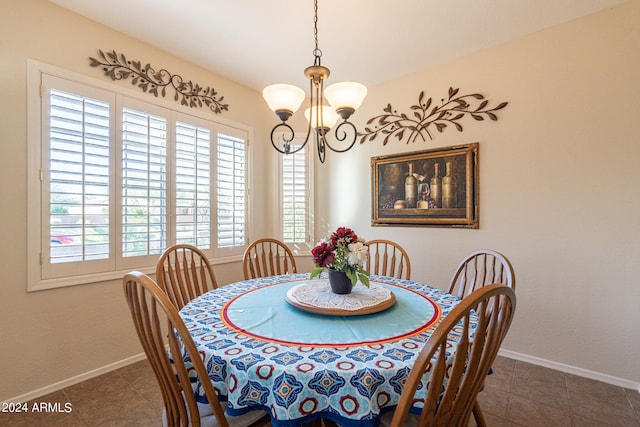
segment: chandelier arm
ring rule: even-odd
[[[335,128],[334,133],[336,139],[341,142],[347,140],[348,132],[340,129],[347,124],[353,132],[353,138],[349,146],[343,149],[333,148],[325,138],[324,138],[326,146],[334,152],[338,153],[342,153],[347,151],[351,149],[354,145],[357,139],[357,129],[354,124],[346,120],[342,122]]]
[[[323,95],[323,90],[324,76],[318,75],[314,78],[310,79],[310,105],[311,111],[315,111],[315,117],[311,114],[309,121],[309,131],[314,127],[315,138],[318,158],[321,163],[325,163],[326,153],[326,142],[325,135],[324,118],[322,113]],[[317,65],[320,65],[320,57],[316,55]],[[311,123],[313,118],[315,119],[315,123]]]
[[[304,143],[294,150],[291,150],[291,143],[295,137],[295,133],[292,127],[286,123],[282,122],[273,127],[270,136],[270,140],[272,145],[279,153],[284,154],[292,154],[296,153],[301,150],[305,147],[309,139],[309,131]],[[274,133],[280,128],[284,128],[286,132],[282,134],[283,148],[278,147],[274,141]],[[291,135],[290,138],[287,138],[287,134]]]
[[[316,133],[316,143],[318,155],[318,157],[321,163],[325,163],[326,153],[326,146],[328,146],[327,141],[326,143],[325,133],[323,129],[318,129]]]

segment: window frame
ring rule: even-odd
[[[145,96],[113,83],[108,83],[29,58],[27,66],[27,108],[28,112],[27,127],[27,207],[27,292],[106,281],[120,278],[132,268],[151,274],[155,272],[155,263],[159,255],[151,255],[123,260],[121,243],[122,223],[122,159],[122,105],[135,109],[134,105],[149,106],[154,110],[168,112],[167,135],[167,186],[166,210],[167,234],[165,246],[170,246],[176,237],[175,152],[176,126],[178,122],[210,128],[211,169],[210,174],[210,248],[203,250],[214,264],[240,261],[247,244],[247,229],[244,236],[245,246],[229,248],[216,248],[216,226],[217,206],[215,190],[216,168],[216,147],[218,135],[232,135],[244,139],[245,171],[245,228],[251,216],[250,189],[251,177],[249,163],[252,128],[232,121],[162,99]],[[90,97],[89,91],[109,96],[110,102],[110,170],[109,185],[110,245],[109,266],[98,271],[90,267],[83,271],[74,270],[72,274],[48,278],[43,275],[45,265],[52,265],[48,261],[50,247],[44,242],[45,234],[48,241],[49,213],[42,211],[48,204],[49,183],[47,179],[48,139],[44,129],[49,129],[48,118],[43,116],[42,111],[49,108],[43,82],[49,77],[68,84],[67,88],[81,86],[91,90],[81,92],[83,97]]]

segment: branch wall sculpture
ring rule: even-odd
[[[379,136],[384,135],[383,145],[386,145],[391,137],[395,137],[399,142],[406,138],[406,143],[415,142],[419,137],[425,142],[427,135],[432,141],[433,137],[430,128],[442,133],[449,125],[453,125],[459,132],[463,132],[463,127],[458,121],[467,115],[478,121],[482,121],[487,117],[496,122],[498,118],[495,112],[504,108],[509,103],[503,102],[493,108],[488,108],[488,101],[481,95],[476,93],[463,95],[459,95],[459,89],[449,87],[447,100],[442,99],[440,105],[434,105],[432,98],[425,99],[424,91],[420,92],[417,104],[410,107],[413,112],[412,117],[405,113],[399,113],[389,104],[383,109],[384,113],[368,120],[364,132],[358,134],[361,144],[367,141],[372,141]],[[372,127],[368,126],[374,123]]]
[[[149,92],[158,98],[158,91],[165,98],[168,85],[175,90],[174,99],[184,105],[192,108],[205,106],[218,115],[224,111],[228,111],[228,104],[222,103],[224,96],[219,96],[215,89],[208,87],[203,87],[190,81],[185,82],[180,75],[170,73],[165,68],[157,71],[148,64],[143,66],[141,62],[128,60],[124,54],[119,54],[115,51],[105,52],[99,50],[99,58],[90,57],[90,67],[102,67],[103,72],[114,80],[124,80],[130,78],[132,85],[136,85],[145,92]]]

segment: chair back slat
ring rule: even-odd
[[[478,289],[488,284],[497,283],[501,283],[511,288],[515,289],[515,274],[510,261],[502,254],[496,251],[489,249],[482,249],[473,252],[460,262],[451,280],[448,292],[457,296],[463,298]]]
[[[164,290],[177,309],[181,308],[187,303],[196,297],[212,289],[217,288],[217,282],[211,265],[206,255],[199,249],[191,245],[177,244],[165,250],[159,259],[156,266],[156,279],[160,288]]]
[[[368,247],[369,253],[365,268],[369,273],[378,275],[387,276],[410,280],[411,266],[409,257],[406,251],[398,244],[392,241],[379,239],[377,240],[371,240],[365,243]]]
[[[291,250],[282,242],[276,239],[265,238],[254,241],[245,251],[243,258],[243,271],[245,280],[269,276],[297,273],[295,259]]]

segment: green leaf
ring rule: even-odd
[[[357,283],[358,279],[357,275],[355,271],[350,269],[347,269],[345,273],[350,280],[352,284],[352,286],[355,286]]]
[[[368,276],[364,274],[360,274],[360,276],[359,278],[361,283],[368,288],[370,287],[369,277]]]
[[[311,273],[310,278],[312,279],[320,275],[324,270],[324,268],[320,267],[316,267]]]

